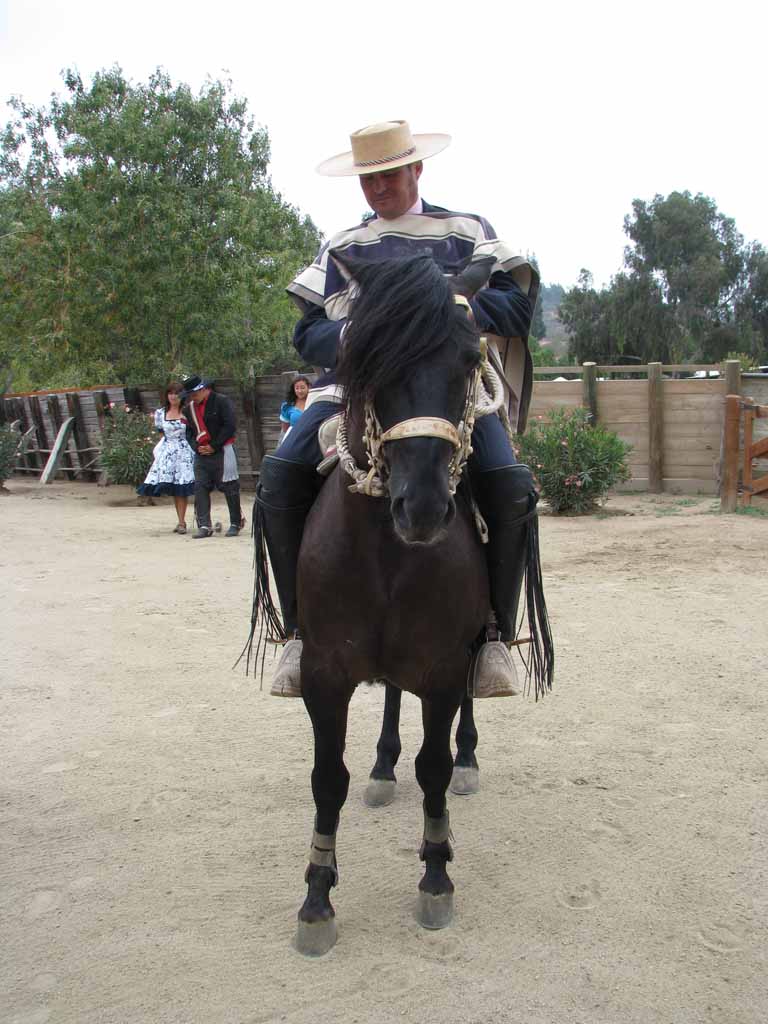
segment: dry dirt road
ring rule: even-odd
[[[339,835],[338,944],[322,961],[303,960],[291,947],[312,825],[310,728],[302,702],[276,700],[231,666],[246,636],[251,582],[249,537],[198,541],[173,535],[170,507],[137,508],[127,489],[12,482],[0,502],[4,525],[0,706],[0,1021],[7,1024],[253,1024],[260,1022],[371,1024],[401,1020],[430,1024],[762,1024],[768,1017],[766,833],[768,517],[716,516],[711,499],[624,497],[610,500],[606,516],[542,520],[544,564],[558,655],[556,690],[545,701],[490,701],[477,708],[483,789],[475,798],[450,798],[455,845],[456,920],[442,933],[423,932],[411,916],[420,868],[421,797],[412,772],[419,741],[418,703],[406,696],[398,799],[374,813],[360,801],[380,722],[383,692],[362,688],[352,702],[348,757],[353,780]]]

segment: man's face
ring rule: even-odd
[[[203,388],[196,391],[192,392],[191,397],[192,401],[196,404],[199,404],[205,400],[208,396],[210,392],[210,388]]]
[[[360,184],[368,204],[377,215],[384,219],[394,219],[406,213],[418,200],[418,183],[423,164],[419,162],[394,169],[360,176]]]

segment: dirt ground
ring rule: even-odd
[[[420,734],[418,704],[406,695],[398,798],[390,807],[371,812],[360,799],[373,758],[384,695],[380,688],[360,688],[351,708],[348,755],[352,783],[339,834],[338,945],[322,960],[304,960],[291,946],[312,827],[310,726],[302,702],[276,699],[232,665],[244,642],[251,603],[250,537],[201,541],[174,535],[169,505],[139,508],[127,488],[12,482],[0,502],[4,525],[0,737],[0,1018],[3,1024],[256,1024],[260,1022],[371,1024],[401,1020],[430,1024],[693,1024],[762,1024],[768,1017],[768,880],[766,876],[768,517],[716,515],[712,498],[612,498],[603,515],[574,519],[542,518],[542,549],[558,658],[556,689],[546,700],[485,701],[477,707],[482,788],[476,797],[449,799],[455,844],[456,919],[445,932],[424,932],[411,914],[420,872],[421,795],[412,772]]]

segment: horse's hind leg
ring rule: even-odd
[[[402,691],[388,682],[385,685],[385,704],[381,732],[377,747],[377,757],[368,782],[363,798],[366,805],[372,807],[389,805],[394,800],[396,783],[395,768],[401,752],[399,729]]]
[[[305,702],[312,721],[315,743],[314,767],[312,773],[312,789],[316,807],[316,814],[309,863],[305,876],[308,887],[307,896],[298,914],[296,949],[307,955],[322,955],[335,944],[337,937],[335,913],[329,897],[330,889],[338,883],[338,872],[335,848],[339,815],[348,793],[349,773],[343,761],[349,701],[353,690],[342,691],[336,686],[325,687],[319,684],[316,673],[310,685],[305,687]]]
[[[417,779],[424,793],[424,834],[419,857],[425,863],[425,873],[419,884],[419,894],[416,912],[417,919],[425,928],[438,929],[450,924],[453,914],[453,884],[447,873],[446,866],[453,856],[450,840],[450,828],[445,796],[453,767],[450,746],[451,723],[457,708],[456,702],[449,698],[441,700],[422,698],[422,711],[424,730],[424,742],[415,762]]]
[[[454,767],[450,785],[451,792],[457,795],[468,795],[476,793],[479,788],[479,768],[475,753],[478,740],[478,735],[473,716],[473,703],[472,698],[465,696],[462,701],[456,735],[457,752],[454,762]]]

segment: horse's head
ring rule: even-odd
[[[373,412],[381,428],[383,470],[386,475],[395,530],[407,544],[430,544],[440,539],[455,514],[449,469],[460,438],[458,430],[467,402],[468,388],[480,359],[478,332],[467,316],[467,309],[455,303],[454,295],[471,295],[487,280],[491,266],[472,267],[458,278],[446,278],[432,258],[423,256],[366,263],[333,254],[357,285],[338,367],[338,379],[345,387],[354,422],[363,423],[365,408]]]

